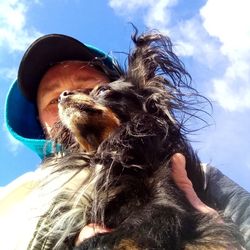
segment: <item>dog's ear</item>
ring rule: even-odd
[[[172,42],[167,36],[155,31],[150,32],[139,35],[135,28],[135,33],[132,37],[135,47],[130,53],[128,57],[128,66],[127,73],[125,77],[127,81],[131,82],[136,87],[142,89],[151,89],[153,94],[154,92],[161,93],[161,101],[159,98],[151,100],[148,105],[152,111],[156,110],[156,106],[164,108],[164,113],[168,115],[169,119],[173,122],[177,120],[181,127],[186,131],[194,131],[183,125],[188,123],[192,117],[199,120],[198,112],[209,116],[209,112],[204,109],[212,106],[209,100],[202,96],[191,86],[192,78],[186,70],[184,65],[174,52]],[[206,123],[202,117],[201,121]],[[206,104],[210,105],[207,107]]]
[[[144,111],[151,114],[156,115],[159,117],[163,116],[162,115],[166,117],[167,116],[172,125],[175,125],[177,122],[173,113],[172,112],[171,102],[169,101],[170,99],[170,97],[166,96],[166,92],[156,92],[152,94],[145,100],[145,101],[143,105]]]
[[[135,47],[129,55],[128,62],[128,78],[133,80],[135,84],[139,87],[150,85],[154,85],[155,79],[158,85],[159,83],[159,78],[161,84],[168,88],[173,88],[175,89],[183,85],[187,85],[189,80],[191,81],[191,77],[185,69],[183,64],[175,54],[172,49],[173,47],[170,39],[162,34],[158,32],[154,32],[142,34],[138,36],[137,31],[132,37]]]

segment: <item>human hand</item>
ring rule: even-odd
[[[208,213],[215,216],[219,216],[218,215],[217,211],[209,207],[201,201],[195,192],[193,188],[192,182],[189,179],[187,175],[186,168],[186,163],[185,158],[182,154],[178,153],[177,153],[172,156],[171,160],[172,166],[172,176],[175,183],[180,190],[183,191],[186,197],[193,207],[197,209],[199,211],[203,213]]]
[[[100,225],[93,223],[86,225],[81,231],[76,239],[75,244],[75,246],[79,246],[83,241],[94,236],[99,233],[106,233],[111,232],[111,229],[109,229]]]

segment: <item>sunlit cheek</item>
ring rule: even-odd
[[[58,113],[58,109],[56,104],[55,106],[49,109],[42,112],[39,117],[40,119],[40,121],[43,127],[46,131],[46,133],[49,137],[51,134],[51,129],[52,129],[54,124],[59,120]]]

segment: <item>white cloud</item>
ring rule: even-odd
[[[244,110],[242,109],[250,108],[250,85],[249,81],[250,69],[249,65],[245,63],[250,63],[250,61],[248,62],[243,60],[239,61],[231,62],[230,66],[226,70],[222,78],[212,79],[213,86],[213,90],[210,94],[211,98],[217,101],[220,106],[229,111]]]
[[[170,21],[171,15],[169,9],[178,3],[178,0],[157,0],[159,1],[151,0],[109,0],[109,4],[114,10],[117,14],[125,15],[129,18],[134,15],[136,11],[140,9],[144,9],[145,10],[145,14],[143,15],[144,21],[147,27],[151,28],[164,29],[166,28],[166,24]]]
[[[212,39],[208,34],[202,25],[200,16],[196,16],[192,18],[181,22],[175,26],[170,28],[169,36],[174,39],[175,49],[179,56],[191,56],[195,58],[195,60],[209,68],[212,68],[222,60],[218,57],[218,53],[220,53],[219,49],[219,45],[220,45],[216,39]]]
[[[5,79],[13,81],[14,78],[15,80],[17,73],[17,68],[14,67],[10,68],[4,67],[6,68],[0,68],[0,76],[3,76]]]
[[[9,51],[7,52],[23,51],[27,48],[28,44],[36,38],[42,34],[33,28],[28,26],[26,16],[28,9],[29,4],[33,3],[38,3],[38,1],[16,0],[6,0],[4,1],[0,1],[0,49],[6,49]]]
[[[171,7],[172,7],[177,4],[178,1],[176,0],[163,0],[159,1],[152,1],[153,3],[147,14],[145,18],[146,25],[151,28],[156,28],[163,31],[168,32],[166,31],[167,23],[168,25],[171,19],[171,10],[170,12]]]
[[[250,108],[250,30],[250,16],[249,14],[250,4],[249,0],[208,0],[205,6],[201,10],[201,15],[204,21],[203,23],[205,28],[210,35],[217,38],[221,42],[220,53],[228,58],[228,65],[222,77],[220,78],[212,79],[213,89],[211,96],[213,98],[225,109],[230,111],[241,110],[245,108]]]
[[[232,59],[236,59],[239,57],[245,57],[244,52],[250,48],[250,19],[249,14],[250,4],[249,0],[208,0],[205,6],[201,10],[201,15],[204,19],[203,23],[208,33],[212,36],[217,37],[221,41],[222,45],[221,49],[223,53],[230,57]],[[247,56],[250,57],[250,55]]]
[[[124,15],[128,18],[132,15],[137,16],[136,11],[146,9],[143,16],[144,20],[144,24],[149,28],[153,29],[157,29],[166,34],[169,35],[174,42],[177,46],[176,48],[179,55],[184,56],[196,56],[197,58],[201,57],[204,62],[204,57],[200,55],[203,54],[207,57],[211,55],[210,51],[213,51],[214,46],[208,44],[204,45],[204,41],[207,37],[206,36],[207,34],[202,26],[201,19],[196,17],[188,20],[183,20],[177,25],[171,28],[170,24],[172,13],[171,8],[178,4],[178,0],[161,0],[157,1],[153,0],[110,0],[109,3],[116,13]]]
[[[135,15],[137,10],[142,9],[146,9],[144,16],[144,24],[150,28],[157,28],[169,35],[176,45],[177,53],[181,56],[191,56],[199,63],[211,70],[211,74],[207,76],[207,82],[211,83],[211,90],[210,97],[215,101],[223,108],[229,111],[235,111],[250,108],[250,17],[249,13],[250,5],[250,0],[207,0],[206,4],[191,19],[181,20],[175,26],[171,26],[171,7],[178,4],[178,0],[162,0],[156,1],[152,0],[110,0],[110,6],[116,11],[128,16]],[[214,77],[216,74],[221,76]]]
[[[151,0],[110,0],[109,3],[110,6],[117,11],[123,11],[124,13],[129,12],[131,12],[137,10],[139,8],[143,7],[152,6],[153,1]]]
[[[131,12],[130,13],[141,8],[155,8],[155,6],[161,6],[164,8],[167,6],[171,6],[175,4],[178,1],[176,0],[157,0],[159,1],[151,0],[110,0],[109,3],[110,6],[116,11],[122,11],[125,15],[125,13],[130,14],[127,12]],[[162,11],[160,10],[159,10],[160,12]]]

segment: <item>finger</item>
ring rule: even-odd
[[[172,169],[173,178],[176,183],[176,184],[180,185],[188,186],[188,187],[192,186],[192,183],[188,178],[186,170],[186,161],[184,155],[180,154],[181,153],[177,153],[173,155],[171,159]]]
[[[75,242],[75,245],[78,246],[82,243],[81,242],[89,238],[94,236],[99,233],[105,233],[112,232],[110,231],[112,230],[105,227],[100,226],[102,225],[99,225],[92,223],[87,225],[81,230],[81,231],[78,236]]]
[[[172,156],[171,160],[172,168],[172,176],[175,183],[180,190],[183,191],[186,197],[193,207],[197,209],[199,211],[203,213],[209,213],[218,216],[218,213],[213,209],[209,207],[201,201],[195,192],[193,188],[192,182],[189,179],[187,175],[186,168],[186,162],[185,158],[182,154],[178,153],[177,153]]]

